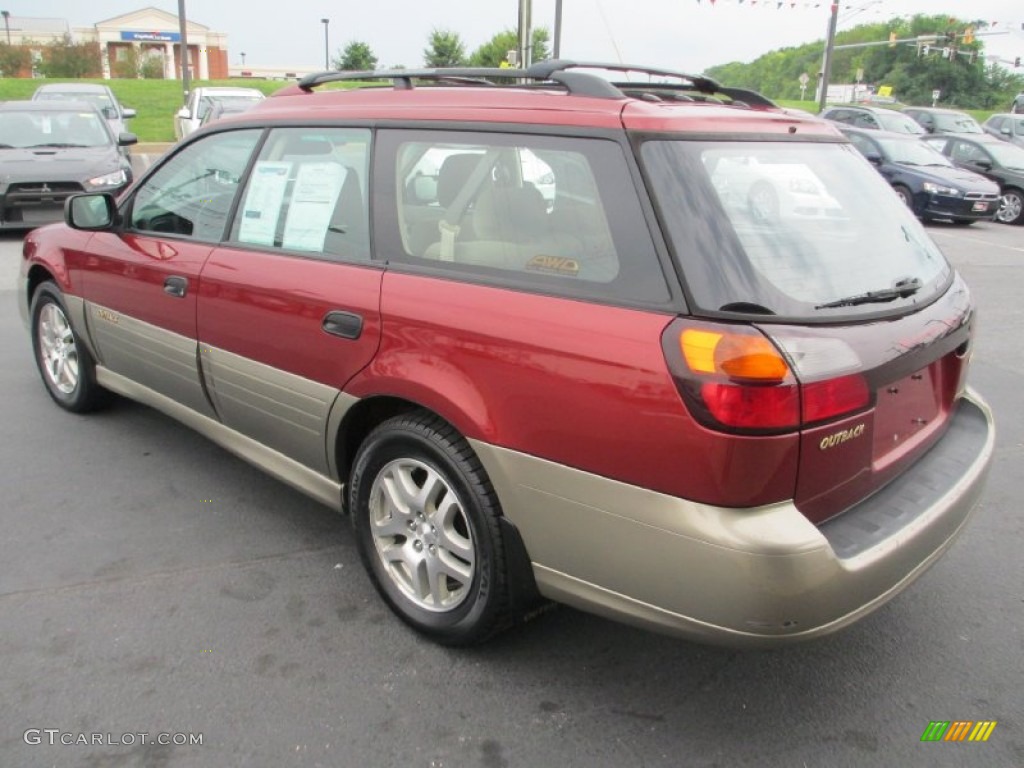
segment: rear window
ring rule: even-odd
[[[839,316],[879,314],[929,301],[948,285],[952,269],[907,207],[898,204],[884,179],[848,144],[771,142],[713,142],[650,140],[643,145],[642,156],[664,224],[681,267],[694,310],[712,314],[736,313],[827,322]],[[859,303],[853,298],[869,292],[888,291],[910,284],[919,286],[912,295]]]

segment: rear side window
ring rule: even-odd
[[[568,295],[595,296],[642,302],[666,302],[670,296],[620,144],[607,140],[476,133],[391,131],[381,133],[379,151],[382,219],[378,227],[386,258]]]
[[[780,142],[716,142],[650,140],[643,145],[642,158],[652,182],[654,195],[696,310],[826,322],[840,315],[870,315],[908,308],[934,298],[951,280],[950,266],[907,207],[896,203],[888,183],[847,144]],[[879,301],[857,300],[862,294],[894,290],[909,283],[919,286],[912,294]]]
[[[239,244],[284,250],[332,260],[369,260],[369,244],[367,194],[367,176],[369,165],[370,132],[365,129],[309,127],[275,129],[271,131],[249,176],[232,230],[232,241]]]

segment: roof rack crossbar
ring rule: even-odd
[[[430,80],[441,84],[472,85],[495,85],[492,79],[533,81],[538,84],[557,84],[573,95],[610,99],[622,99],[626,97],[622,90],[654,92],[667,89],[696,91],[706,95],[721,94],[750,106],[777,107],[774,102],[751,90],[724,87],[712,78],[666,69],[602,62],[580,62],[562,59],[538,61],[527,69],[482,67],[364,71],[328,71],[308,75],[299,81],[298,88],[307,93],[317,86],[329,82],[381,81],[392,80],[395,90],[411,90],[414,86],[414,80]],[[603,70],[613,72],[645,74],[649,77],[672,78],[685,83],[629,82],[613,82],[592,73],[577,71],[585,69]]]

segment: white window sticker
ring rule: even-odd
[[[347,171],[344,167],[336,163],[302,163],[297,175],[287,216],[282,245],[287,249],[310,251],[322,251],[326,235]]]
[[[278,222],[292,164],[288,162],[258,162],[253,171],[243,207],[238,237],[241,242],[259,245],[273,246]]]

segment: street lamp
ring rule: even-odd
[[[9,24],[10,12],[6,10],[2,10],[4,11],[0,11],[4,19],[5,26],[6,32],[7,44],[10,45],[11,43],[10,28]]]
[[[328,26],[330,21],[329,18],[323,18],[319,21],[324,25],[325,69],[326,70],[330,69],[329,56],[329,47]]]
[[[244,68],[246,53],[244,52],[240,52],[241,63]]]

